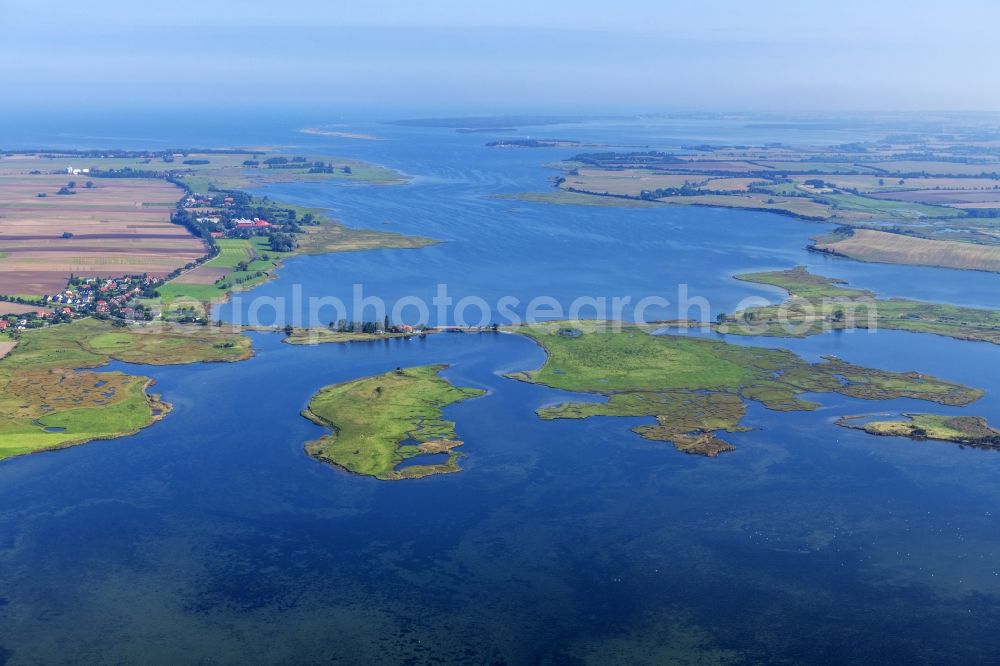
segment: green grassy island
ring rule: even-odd
[[[715,325],[717,331],[728,334],[791,337],[804,337],[830,330],[874,327],[940,335],[965,340],[982,341],[1000,345],[1000,311],[931,303],[899,298],[876,299],[874,292],[844,287],[844,280],[814,275],[801,266],[789,270],[737,275],[738,280],[775,286],[789,292],[791,298],[781,305],[757,307],[740,312]]]
[[[113,360],[154,365],[180,364],[207,361],[239,361],[253,354],[249,339],[233,331],[214,327],[174,325],[140,325],[114,326],[113,322],[87,318],[64,324],[26,331],[20,335],[16,345],[0,362],[0,459],[133,434],[165,415],[171,407],[146,391],[152,379],[118,372],[89,372]]]
[[[836,393],[869,400],[885,400],[905,397],[949,405],[965,405],[982,397],[982,391],[914,372],[900,373],[860,367],[830,356],[820,363],[809,363],[788,350],[745,347],[714,340],[680,336],[650,335],[633,325],[598,322],[585,326],[556,322],[513,330],[532,338],[545,349],[549,358],[539,370],[509,374],[512,378],[566,390],[607,396],[608,401],[567,403],[538,410],[539,417],[547,419],[599,416],[654,416],[658,422],[633,429],[645,439],[668,441],[683,452],[714,456],[734,448],[715,434],[720,431],[733,432],[745,429],[738,424],[745,411],[745,400],[757,401],[769,409],[785,411],[815,409],[819,405],[799,398],[801,393]]]
[[[936,440],[952,442],[964,446],[1000,450],[1000,431],[990,427],[983,418],[972,416],[953,416],[926,414],[903,414],[896,418],[881,420],[869,420],[870,416],[846,416],[836,420],[838,425],[849,428],[862,430],[872,435],[906,437],[917,440]]]
[[[458,461],[461,455],[456,449],[463,443],[456,438],[455,423],[442,419],[442,409],[449,405],[483,395],[485,390],[454,386],[438,374],[446,365],[430,365],[392,371],[376,376],[353,380],[325,387],[313,397],[303,415],[317,424],[330,428],[334,432],[306,445],[308,453],[318,459],[357,474],[384,480],[410,479],[460,471]],[[443,457],[444,461],[410,465],[400,468],[400,464],[419,456]]]

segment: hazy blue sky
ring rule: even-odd
[[[293,0],[175,0],[157,3],[134,0],[0,0],[0,81],[3,104],[20,108],[106,101],[137,106],[184,100],[210,105],[295,103],[327,108],[419,108],[464,111],[555,109],[646,111],[680,109],[771,110],[904,109],[1000,110],[1000,90],[994,70],[1000,59],[1000,3],[995,0],[907,1],[769,1],[706,0],[702,2],[558,0],[356,0],[352,2]]]

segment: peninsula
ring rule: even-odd
[[[251,357],[250,338],[223,328],[172,324],[124,323],[87,318],[71,322],[25,331],[18,336],[17,344],[0,362],[0,459],[132,434],[164,416],[171,407],[147,392],[152,379],[118,372],[96,372],[92,370],[114,360],[153,365],[165,365],[212,361],[238,361]]]
[[[721,318],[712,325],[715,331],[726,334],[789,337],[804,337],[832,330],[863,328],[876,328],[935,334],[958,339],[1000,344],[1000,311],[926,302],[900,298],[876,298],[872,291],[848,288],[843,280],[810,274],[805,267],[799,266],[788,270],[736,275],[737,280],[779,287],[789,293],[789,298],[782,304],[750,308]]]

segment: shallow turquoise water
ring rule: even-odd
[[[804,340],[732,339],[736,343],[787,347],[813,360],[831,352],[854,362],[896,370],[917,369],[988,389],[988,397],[963,411],[906,400],[878,403],[822,395],[816,412],[776,413],[752,405],[744,422],[752,431],[726,436],[738,449],[715,459],[687,456],[628,432],[641,418],[540,422],[533,410],[574,395],[504,379],[501,373],[540,366],[544,354],[528,340],[503,334],[444,334],[421,339],[312,347],[285,346],[276,335],[254,334],[255,358],[243,363],[164,368],[113,366],[151,375],[174,410],[163,422],[135,436],[0,463],[0,663],[118,662],[437,663],[607,663],[611,654],[630,664],[684,658],[711,663],[971,663],[1000,654],[999,455],[940,443],[877,438],[832,425],[837,416],[878,410],[975,413],[1000,423],[1000,347],[885,331],[819,336]],[[483,196],[546,187],[542,168],[558,151],[487,151],[484,136],[375,127],[395,140],[364,145],[275,133],[273,140],[376,159],[419,176],[413,184],[399,187],[283,186],[270,192],[331,208],[350,225],[421,233],[450,241],[428,249],[297,258],[254,294],[289,297],[297,283],[306,295],[349,295],[354,281],[388,301],[448,283],[457,295],[574,298],[578,295],[674,295],[680,282],[725,311],[751,293],[781,297],[729,279],[733,272],[802,264],[883,292],[997,306],[997,275],[857,264],[811,256],[801,246],[821,227],[778,216],[708,210],[637,210],[528,205]],[[432,361],[453,364],[444,374],[456,383],[489,389],[488,396],[449,407],[465,450],[462,473],[400,484],[352,477],[307,458],[301,445],[323,431],[297,414],[321,385]]]

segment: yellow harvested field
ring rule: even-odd
[[[171,223],[170,214],[184,191],[163,179],[89,178],[85,175],[17,175],[0,175],[0,295],[44,295],[63,289],[71,273],[83,276],[113,276],[147,273],[159,278],[205,254],[205,244],[182,227]],[[75,194],[63,195],[56,193],[71,181],[76,181]],[[4,158],[3,163],[15,162],[10,158]],[[90,188],[84,186],[88,180],[94,185]]]
[[[742,173],[760,171],[762,166],[752,162],[742,161],[704,159],[699,157],[691,157],[679,156],[680,162],[672,164],[668,163],[658,165],[658,169],[671,170],[696,170],[708,173],[723,172],[737,172]]]
[[[653,190],[665,188],[679,188],[688,183],[694,186],[705,182],[705,177],[695,175],[667,174],[638,169],[624,169],[620,171],[580,168],[577,175],[567,175],[561,187],[590,192],[632,196],[638,196],[644,190]]]
[[[996,189],[1000,194],[1000,180],[989,178],[957,178],[943,177],[905,178],[903,184],[899,184],[900,178],[884,175],[825,174],[820,176],[795,176],[791,179],[801,184],[808,179],[819,178],[841,189],[856,189],[861,192],[881,191],[905,189],[932,189],[936,188],[953,190],[991,190]]]
[[[833,213],[830,208],[820,203],[801,197],[791,197],[771,196],[759,194],[737,195],[723,195],[714,195],[678,196],[661,198],[657,201],[673,205],[694,205],[758,210],[792,214],[797,216],[814,219],[829,219]]]
[[[0,359],[4,358],[16,345],[16,341],[6,340],[0,340]]]
[[[986,201],[971,202],[954,204],[950,204],[951,207],[963,209],[995,209],[1000,208],[1000,194],[998,194],[996,198],[992,200]]]
[[[767,183],[768,181],[758,178],[742,178],[737,177],[733,178],[713,178],[702,185],[701,189],[716,191],[724,191],[731,192],[746,191],[752,184],[761,183]]]
[[[174,284],[214,284],[219,280],[229,275],[233,270],[226,268],[219,268],[207,266],[203,264],[191,270],[187,271],[171,281]]]
[[[874,230],[856,229],[851,236],[832,242],[816,241],[816,249],[829,251],[862,261],[939,267],[1000,272],[1000,246],[981,245],[961,242],[932,240]]]
[[[957,162],[923,161],[894,161],[866,163],[859,165],[866,167],[897,173],[925,173],[929,175],[971,175],[976,176],[984,173],[989,174],[996,173],[1000,174],[1000,163],[996,162],[970,164]]]
[[[0,301],[0,316],[5,315],[31,313],[51,312],[51,308],[42,307],[37,305],[33,305]]]

